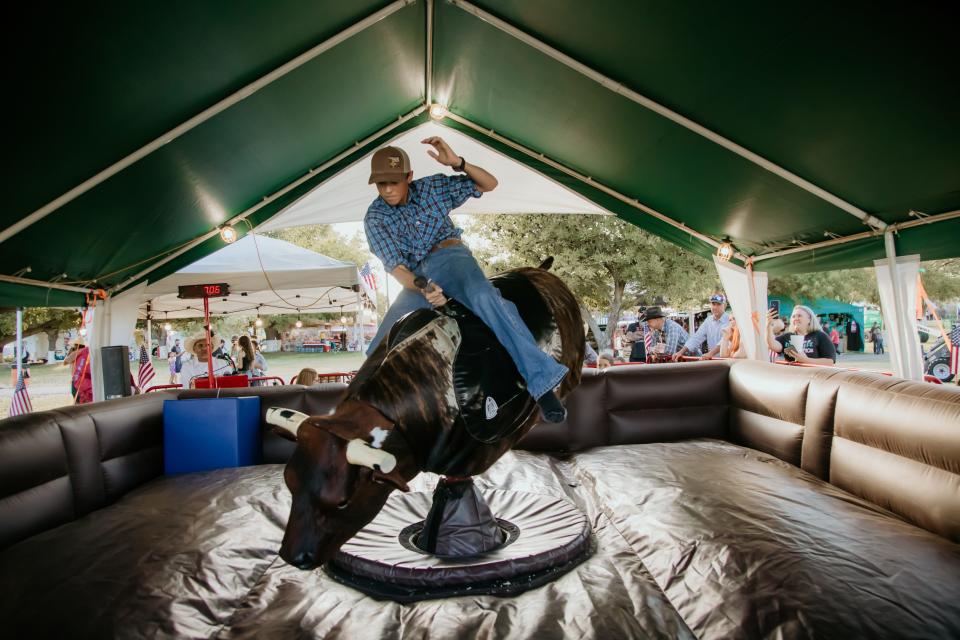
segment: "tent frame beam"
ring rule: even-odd
[[[329,160],[288,184],[272,194],[263,198],[260,202],[228,220],[224,224],[233,225],[241,222],[261,209],[349,156],[363,149],[370,143],[425,111],[426,107],[422,105],[403,115],[364,139],[350,146]],[[219,235],[219,226],[210,231],[205,233],[143,270],[110,289],[111,294],[119,292],[151,273],[158,268],[215,236]]]
[[[722,243],[693,229],[685,224],[669,217],[642,203],[638,200],[627,196],[542,154],[534,151],[490,129],[485,128],[453,112],[447,112],[445,117],[452,120],[516,150],[538,161],[548,165],[630,206],[695,238],[716,249],[720,247]],[[748,259],[746,255],[736,252],[735,257],[742,261]]]
[[[413,4],[418,0],[396,0],[391,4],[348,27],[240,89],[148,143],[0,232],[0,244],[17,234],[138,161],[222,112],[251,96],[263,88],[314,59],[318,56],[409,5]]]
[[[447,0],[454,6],[478,18],[610,90],[738,155],[816,196],[861,220],[864,224],[881,231],[887,227],[886,223],[852,204],[706,127],[637,92],[554,48],[537,38],[465,0]]]
[[[433,69],[434,6],[434,0],[426,0],[426,41],[425,64],[425,105],[428,110],[432,103]]]
[[[49,289],[55,289],[72,292],[86,294],[91,293],[91,289],[45,281],[5,275],[0,275],[0,282],[6,282]]]
[[[881,233],[869,231],[840,237],[816,243],[789,248],[758,255],[752,258],[754,262],[783,256],[857,241],[877,237]],[[895,233],[902,230],[953,219],[960,218],[960,209],[932,215],[925,215],[916,219],[888,225],[887,231]]]

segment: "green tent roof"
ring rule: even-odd
[[[219,239],[198,240],[235,216],[251,211],[252,224],[267,219],[378,144],[423,121],[429,76],[433,101],[444,102],[456,119],[444,122],[549,175],[621,217],[703,255],[713,254],[715,242],[728,236],[743,255],[753,256],[859,234],[864,238],[758,261],[756,267],[773,273],[865,266],[884,254],[882,236],[836,204],[840,201],[889,225],[911,221],[910,210],[937,215],[960,209],[959,53],[952,40],[956,9],[949,4],[906,6],[803,6],[598,2],[563,0],[411,0],[391,3],[277,0],[270,2],[140,4],[113,2],[96,6],[31,6],[8,39],[14,50],[12,142],[7,165],[9,199],[0,219],[0,277],[28,273],[29,280],[122,288],[160,260],[163,264],[142,277],[156,279],[219,248]],[[898,230],[898,252],[937,258],[960,255],[960,216]],[[179,135],[164,135],[320,44],[318,55]],[[47,206],[154,140],[158,146],[63,205]],[[35,304],[49,295],[47,288],[7,283],[0,287],[0,306]],[[668,110],[780,168],[776,172],[663,115]],[[19,232],[9,234],[15,223],[51,211]],[[797,184],[798,180],[830,193],[829,199]],[[636,103],[638,93],[658,106]]]

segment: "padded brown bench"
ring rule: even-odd
[[[467,609],[461,598],[407,605],[375,601],[330,580],[323,572],[302,572],[286,565],[275,556],[289,504],[280,473],[293,445],[268,433],[263,436],[264,466],[162,477],[162,401],[179,397],[209,397],[218,391],[179,391],[33,414],[0,422],[0,618],[3,631],[29,636],[294,637],[425,635],[454,638],[489,633],[489,615],[496,615],[498,631],[524,637],[770,637],[960,637],[960,393],[955,389],[833,369],[799,369],[742,361],[627,367],[588,372],[569,402],[567,423],[538,426],[480,480],[482,486],[553,494],[574,501],[593,521],[598,549],[591,559],[555,583],[510,600],[478,596]],[[261,407],[282,406],[313,414],[330,411],[344,386],[221,389],[220,395],[261,395]],[[434,620],[431,628],[397,627],[400,620]],[[428,491],[432,479],[422,476],[413,488]]]

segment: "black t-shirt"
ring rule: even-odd
[[[631,362],[645,362],[646,360],[645,344],[642,337],[633,343],[629,360]],[[638,328],[640,323],[631,323],[627,328],[627,332],[640,331],[642,335],[642,328]]]
[[[804,335],[803,350],[806,356],[810,358],[830,358],[836,363],[836,350],[828,335],[821,330]],[[792,334],[788,332],[776,337],[776,340],[784,347],[791,343],[790,338]],[[795,361],[795,359],[784,353],[784,358],[788,361]]]

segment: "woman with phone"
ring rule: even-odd
[[[782,354],[787,361],[810,364],[833,365],[836,361],[836,350],[828,335],[822,329],[820,323],[812,309],[804,305],[797,305],[793,309],[788,330],[779,336],[774,336],[772,324],[773,313],[768,311],[767,326],[767,343],[770,350]]]

